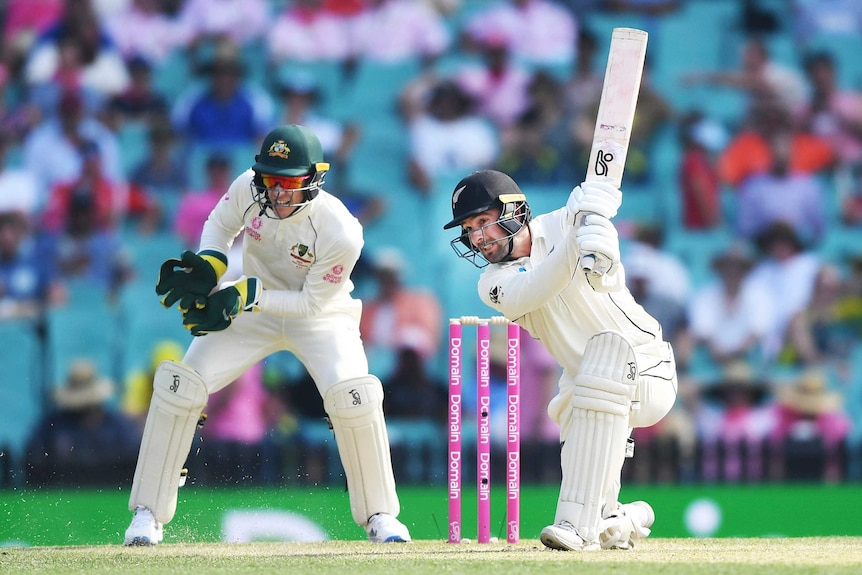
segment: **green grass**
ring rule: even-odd
[[[595,574],[656,575],[708,574],[713,575],[773,575],[819,573],[848,575],[862,572],[862,538],[856,537],[810,538],[712,539],[647,539],[631,551],[563,552],[548,550],[536,540],[525,540],[515,546],[502,543],[453,545],[440,541],[415,541],[409,544],[376,545],[360,541],[334,541],[322,543],[165,544],[152,548],[125,548],[119,545],[58,547],[11,547],[0,549],[0,573],[7,575],[141,573],[149,575],[174,574],[307,573],[315,575],[377,575],[392,573],[415,575],[438,575],[442,573],[503,575],[508,573],[552,575],[591,575]]]

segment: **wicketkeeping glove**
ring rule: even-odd
[[[199,254],[189,251],[184,251],[179,259],[174,258],[166,260],[160,268],[159,277],[156,287],[157,295],[164,296],[160,302],[168,309],[179,300],[179,310],[184,312],[190,309],[204,307],[208,295],[217,285],[219,279],[227,269],[227,259],[222,253],[211,251],[203,251]]]
[[[204,308],[191,308],[184,313],[183,325],[195,336],[201,336],[212,332],[221,331],[230,326],[233,320],[244,311],[259,311],[258,303],[262,292],[262,284],[258,279],[253,277],[243,279],[208,296]]]

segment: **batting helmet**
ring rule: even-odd
[[[504,173],[493,170],[483,170],[475,172],[464,178],[456,184],[452,197],[452,209],[453,219],[444,225],[444,229],[450,229],[460,225],[467,219],[495,207],[500,207],[500,215],[495,223],[505,230],[510,241],[510,251],[512,246],[511,238],[530,222],[531,212],[526,197],[514,180]],[[478,267],[485,267],[476,262],[476,256],[482,257],[478,249],[471,242],[468,233],[464,232],[459,237],[452,240],[451,244],[460,257],[468,259]],[[459,243],[469,249],[465,253]]]

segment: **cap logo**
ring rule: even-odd
[[[285,140],[277,140],[271,144],[268,151],[268,155],[273,158],[273,156],[287,159],[290,149],[284,141]]]
[[[454,193],[452,198],[452,202],[453,208],[457,203],[462,192],[466,189],[466,185],[462,185],[462,186],[456,189]]]

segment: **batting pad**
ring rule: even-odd
[[[636,387],[638,372],[634,351],[630,343],[619,332],[607,331],[596,335],[588,341],[579,371],[575,378],[574,394],[571,401],[572,416],[562,434],[563,443],[561,455],[562,481],[555,522],[569,521],[585,541],[597,540],[602,506],[611,491],[615,502],[629,433],[629,414]]]
[[[341,460],[346,476],[352,514],[357,524],[364,526],[372,514],[383,512],[397,517],[400,507],[396,492],[391,460],[389,442],[383,414],[383,387],[376,377],[370,375],[337,383],[324,394],[324,405],[333,428]]]
[[[153,394],[144,430],[129,502],[130,511],[139,505],[149,508],[160,523],[169,523],[176,512],[177,495],[182,467],[189,453],[198,421],[209,396],[202,378],[196,371],[181,363],[173,361],[162,361],[156,369],[153,384]]]

